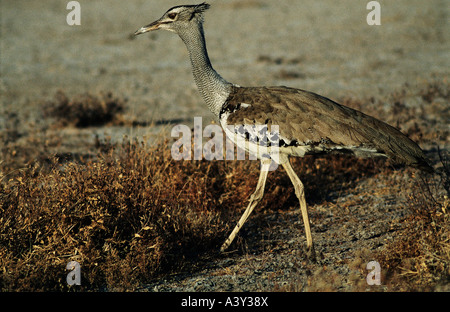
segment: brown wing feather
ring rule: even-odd
[[[312,145],[325,142],[330,146],[339,147],[354,147],[364,149],[372,149],[391,158],[396,162],[414,166],[430,171],[431,167],[427,163],[423,152],[418,145],[394,127],[361,112],[339,104],[325,97],[303,90],[284,87],[234,87],[222,111],[232,112],[228,115],[227,124],[245,124],[250,122],[256,124],[271,124],[278,125],[281,136],[300,145]],[[240,103],[250,104],[241,107]]]

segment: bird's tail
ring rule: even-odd
[[[431,166],[425,158],[420,158],[422,159],[418,159],[418,160],[416,163],[412,163],[411,166],[421,170],[422,171],[426,172],[431,174],[435,172],[434,168]]]

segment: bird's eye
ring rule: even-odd
[[[177,13],[169,13],[168,16],[170,19],[175,19],[175,18],[177,15]]]

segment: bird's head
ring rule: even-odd
[[[210,7],[210,5],[206,3],[202,3],[197,5],[186,5],[176,6],[170,9],[159,19],[149,24],[138,29],[134,34],[135,36],[141,34],[151,31],[155,30],[162,29],[174,32],[179,33],[184,29],[189,28],[192,23],[197,23],[203,19],[202,13]]]

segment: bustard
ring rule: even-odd
[[[218,119],[227,136],[236,144],[247,140],[246,145],[241,147],[254,152],[249,137],[239,138],[239,131],[231,132],[228,125],[238,125],[253,126],[257,125],[278,126],[278,148],[267,148],[255,153],[261,161],[261,171],[255,192],[250,197],[248,206],[232,232],[222,246],[221,251],[226,250],[257,204],[262,199],[270,164],[274,160],[283,166],[294,186],[295,193],[299,201],[306,235],[308,254],[314,250],[303,185],[291,166],[289,156],[301,157],[307,154],[334,152],[350,152],[358,156],[383,156],[391,158],[396,162],[417,167],[426,171],[433,171],[426,161],[424,154],[418,145],[392,126],[358,111],[339,104],[325,97],[303,90],[285,87],[243,87],[227,82],[213,68],[208,57],[203,30],[203,13],[211,6],[206,3],[195,5],[182,5],[171,8],[158,20],[137,30],[134,36],[155,30],[162,29],[177,33],[187,47],[196,84],[204,100],[212,112]]]

